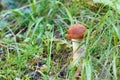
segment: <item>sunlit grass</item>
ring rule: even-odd
[[[80,80],[120,80],[120,61],[119,63],[120,57],[120,19],[119,21],[120,16],[118,12],[113,9],[109,6],[105,6],[104,4],[95,4],[91,5],[85,0],[78,1],[52,0],[28,0],[24,5],[19,8],[8,10],[3,10],[0,14],[0,71],[0,80],[11,80],[17,78],[24,79],[22,80],[29,79],[27,80],[33,79],[37,79],[50,80],[48,79],[57,80],[62,80],[64,79],[75,80],[76,71],[81,71]],[[75,23],[79,23],[85,25],[87,28],[86,36],[83,40],[82,44],[86,44],[86,48],[85,52],[86,56],[78,61],[79,63],[76,64],[72,63],[72,49],[71,40],[67,38],[67,31],[70,25]]]

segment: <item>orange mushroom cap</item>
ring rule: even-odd
[[[86,32],[86,27],[80,24],[75,24],[71,26],[68,31],[68,38],[73,39],[82,39],[84,36],[85,30]]]

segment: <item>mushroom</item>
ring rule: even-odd
[[[80,24],[75,24],[71,26],[68,31],[68,38],[72,39],[73,53],[74,53],[73,56],[73,61],[80,57],[84,56],[84,52],[83,54],[85,47],[85,45],[83,45],[80,49],[79,47],[80,43],[84,37],[84,34],[86,30],[86,27]]]

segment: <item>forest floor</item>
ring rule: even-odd
[[[109,0],[102,0],[107,2],[95,3],[94,0],[40,0],[17,0],[19,1],[11,0],[1,0],[0,5],[0,80],[80,80],[120,80],[120,23],[120,10],[118,10],[119,5],[114,2],[114,6]],[[77,64],[72,61],[72,42],[67,36],[69,27],[77,23],[84,25],[87,29],[86,36],[82,41],[80,45],[85,44],[86,48],[84,52],[86,57],[79,59]],[[95,0],[98,1],[102,1],[100,0]]]

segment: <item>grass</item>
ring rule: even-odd
[[[119,80],[120,78],[120,41],[120,14],[115,9],[108,5],[105,5],[101,3],[95,3],[91,4],[86,0],[77,1],[71,0],[73,1],[65,0],[28,0],[25,2],[21,2],[18,7],[14,7],[14,9],[3,9],[0,13],[0,80],[11,80],[15,79],[28,80],[35,80],[39,79],[46,80],[52,79],[53,80],[61,80],[66,79],[71,80],[75,80],[76,71],[82,68],[81,73],[80,80]],[[72,53],[72,49],[71,40],[67,38],[67,31],[70,25],[75,23],[79,23],[84,25],[87,27],[87,31],[86,36],[81,44],[85,44],[86,46],[85,54],[86,54],[85,58],[79,60],[79,62],[77,65],[71,62]]]

